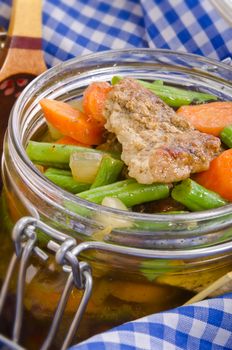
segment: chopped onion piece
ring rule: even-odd
[[[121,218],[117,216],[112,214],[108,214],[106,215],[99,212],[100,213],[96,213],[95,218],[98,221],[103,225],[107,227],[116,228],[127,228],[131,227],[133,223],[130,219],[121,219]],[[116,209],[128,211],[128,209],[125,205],[120,199],[112,197],[105,197],[102,202],[101,204],[108,207]]]
[[[76,100],[78,99],[70,101],[69,102],[69,103],[73,108],[78,110],[82,112],[83,112],[83,106],[82,99]]]
[[[96,176],[102,158],[102,154],[97,153],[93,152],[75,152],[71,154],[70,159],[69,165],[71,169],[73,178],[77,181],[87,183],[93,183],[94,180]]]
[[[122,210],[128,210],[128,209],[124,203],[119,199],[114,197],[105,197],[102,202],[101,204],[105,206],[107,206],[111,208]]]
[[[48,122],[47,123],[48,128],[51,138],[54,140],[58,140],[59,138],[63,137],[63,134],[58,131],[53,125]]]

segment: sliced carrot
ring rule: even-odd
[[[205,104],[195,105],[182,106],[177,110],[177,114],[184,116],[197,130],[210,134],[217,136],[219,136],[219,134],[225,126],[232,124],[232,102],[226,102],[220,101],[218,102],[213,102]]]
[[[103,115],[103,110],[106,98],[108,93],[111,89],[112,88],[110,84],[106,82],[95,82],[91,84],[85,89],[85,90],[83,94],[83,108],[86,114],[90,115],[91,116],[98,121],[102,125],[104,125],[105,121],[105,119]]]
[[[224,198],[232,202],[232,149],[228,149],[222,153],[210,163],[209,169],[203,172],[197,174],[193,177],[197,182],[208,189],[218,193]]]
[[[62,137],[55,142],[55,143],[67,145],[76,145],[78,146],[89,147],[89,145],[86,145],[68,136],[64,136]]]
[[[110,287],[110,294],[117,298],[126,302],[145,303],[151,303],[158,299],[162,299],[163,295],[165,295],[165,293],[166,287],[161,285],[155,285],[157,284],[152,285],[136,282],[136,283],[128,281],[112,281]]]
[[[34,310],[39,309],[42,316],[48,315],[55,310],[60,299],[61,292],[54,283],[49,283],[49,287],[46,282],[42,282],[35,278],[32,283],[28,284],[25,293],[25,305],[26,309],[30,310]],[[81,300],[82,292],[76,289],[71,293],[71,294],[66,307],[66,312],[73,312],[76,308],[80,301]],[[44,297],[44,303],[42,302]]]
[[[72,138],[81,143],[89,145],[99,145],[102,141],[103,127],[93,119],[76,109],[72,108],[69,104],[59,101],[47,99],[44,99],[39,102],[42,108],[46,119],[54,127],[64,135]]]

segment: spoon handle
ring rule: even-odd
[[[42,50],[42,0],[13,0],[11,17],[8,31],[5,50],[13,49],[38,50]]]
[[[2,145],[4,133],[6,129],[10,112],[13,105],[19,95],[25,87],[32,79],[46,70],[46,65],[44,59],[42,48],[42,0],[13,0],[13,3],[10,22],[6,44],[4,48],[4,52],[1,56],[0,61],[0,65],[2,64],[0,71],[0,158],[2,151]],[[1,187],[1,177],[0,179],[0,189]]]
[[[41,24],[42,20],[42,0],[13,0],[13,4],[11,18],[8,32],[8,36],[17,36],[27,38],[42,38],[42,28]]]
[[[13,75],[24,73],[36,76],[46,70],[46,66],[42,49],[42,0],[13,0],[11,16],[6,42],[1,59],[0,65],[2,64],[0,72],[0,82]]]

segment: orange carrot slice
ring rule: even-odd
[[[210,163],[209,169],[203,172],[199,173],[194,176],[194,180],[200,184],[208,189],[218,193],[224,198],[232,202],[232,149],[228,149],[222,153]]]
[[[218,102],[213,102],[205,104],[195,105],[182,106],[177,110],[177,114],[181,114],[183,116],[198,130],[215,136],[219,136],[219,134],[225,126],[232,124],[232,102],[226,102],[220,101]]]
[[[85,90],[83,94],[83,108],[86,114],[90,115],[92,117],[98,121],[102,125],[104,125],[105,121],[105,119],[103,115],[103,110],[106,98],[108,93],[111,89],[112,88],[110,84],[106,82],[95,82],[91,84],[85,89]]]
[[[68,136],[64,136],[62,137],[55,142],[55,143],[67,145],[74,145],[78,146],[89,147],[89,145],[86,145]]]
[[[110,288],[111,295],[121,300],[128,302],[145,303],[149,303],[153,302],[158,299],[162,299],[163,296],[165,292],[165,287],[161,285],[156,285],[150,286],[139,282],[135,283],[128,281],[112,281]]]
[[[81,143],[89,145],[99,145],[102,141],[103,127],[93,119],[76,109],[72,108],[69,104],[59,101],[47,99],[44,99],[39,102],[42,108],[46,119],[54,127],[64,135],[72,138]]]

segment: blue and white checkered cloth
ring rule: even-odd
[[[221,60],[227,57],[231,57],[232,51],[232,27],[221,15],[209,0],[91,0],[44,0],[43,13],[43,44],[46,61],[49,67],[73,57],[103,50],[130,48],[136,47],[164,48],[194,53]],[[10,7],[12,0],[0,0],[0,26],[7,28],[10,14]]]
[[[101,334],[97,335],[78,345],[72,347],[71,350],[232,350],[232,293],[225,296],[203,301],[189,306],[184,306],[165,312],[152,315],[127,323]]]

